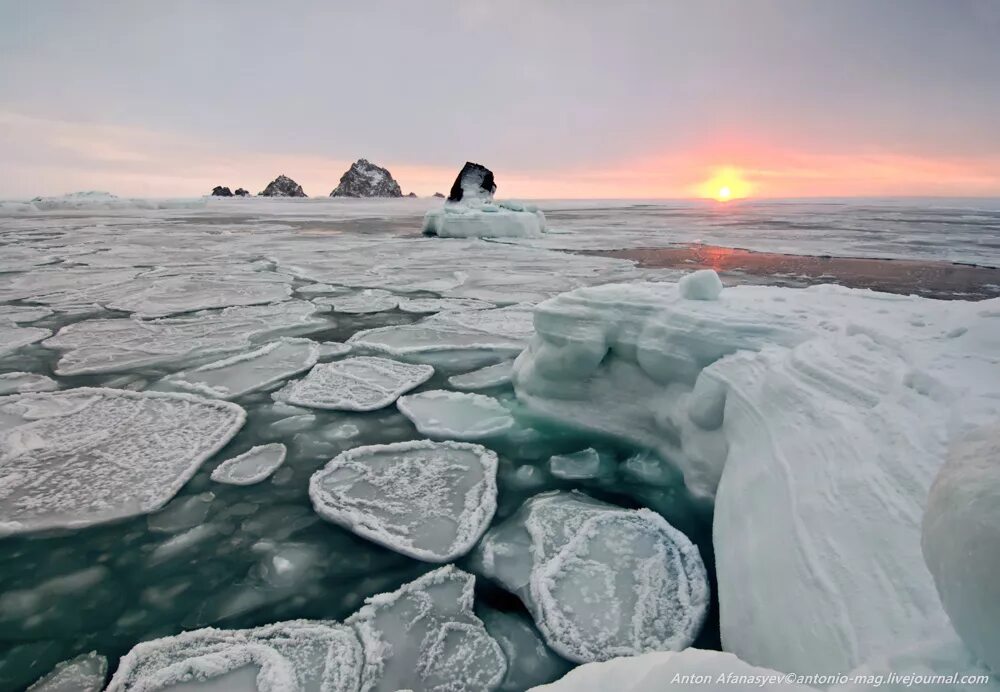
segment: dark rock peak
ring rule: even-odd
[[[249,195],[250,193],[246,189],[242,188],[238,188],[233,194],[236,196],[239,196],[244,197]]]
[[[259,196],[278,197],[307,197],[301,186],[288,177],[282,174],[273,180],[262,192],[258,193]]]
[[[388,170],[372,163],[362,158],[357,161],[343,174],[337,187],[330,193],[330,197],[402,197],[401,189]]]
[[[409,198],[415,198],[418,196],[413,192],[411,192],[406,195],[405,196]]]
[[[212,189],[211,196],[226,197],[233,197],[233,192],[227,187],[221,186],[217,186]]]
[[[446,196],[445,195],[439,192],[435,192],[433,195],[433,197],[438,198],[443,198]]]
[[[493,172],[478,163],[466,162],[455,181],[448,197],[448,202],[458,202],[464,198],[473,199],[491,199],[496,190]]]

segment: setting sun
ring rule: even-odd
[[[738,169],[728,167],[716,170],[711,178],[698,186],[697,191],[699,196],[712,199],[721,202],[748,197],[751,193],[751,187]]]
[[[722,186],[718,191],[716,198],[721,201],[725,201],[730,199],[731,195],[731,189],[727,186]]]

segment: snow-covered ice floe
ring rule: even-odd
[[[422,232],[426,235],[447,238],[519,238],[540,236],[545,229],[545,216],[535,205],[513,201],[483,201],[451,203],[445,202],[441,209],[430,211],[425,215]]]
[[[318,305],[331,307],[333,311],[348,314],[367,314],[395,310],[400,300],[395,295],[388,291],[380,289],[365,289],[349,295],[314,298],[313,302]]]
[[[357,447],[337,456],[311,478],[309,492],[314,507],[321,516],[381,545],[414,558],[434,562],[449,562],[467,553],[484,533],[496,510],[497,454],[476,444],[420,440],[392,444]]]
[[[372,411],[391,405],[401,395],[426,382],[434,373],[434,368],[428,365],[411,364],[378,357],[360,356],[329,363],[319,363],[304,378],[290,383],[272,395],[276,401],[313,408],[352,411]]]
[[[497,306],[492,303],[470,298],[400,298],[398,307],[403,312],[419,314],[429,314],[447,311],[478,310],[495,308]]]
[[[48,674],[28,688],[28,692],[101,692],[104,688],[107,674],[108,660],[95,652],[91,652],[60,663]]]
[[[706,571],[699,552],[688,538],[651,510],[628,510],[596,500],[580,493],[556,491],[533,496],[513,516],[489,531],[472,555],[473,570],[492,579],[520,597],[531,612],[548,645],[564,657],[577,662],[597,661],[655,650],[679,650],[691,645],[703,625],[709,604],[709,588]]]
[[[48,376],[27,372],[9,372],[0,374],[0,395],[29,392],[37,392],[52,391],[58,389],[58,383]]]
[[[245,452],[222,462],[211,474],[211,479],[220,483],[234,485],[251,485],[261,482],[271,476],[284,462],[287,452],[285,445],[279,442],[256,446]]]
[[[520,402],[536,415],[652,449],[681,472],[690,493],[715,509],[713,530],[723,648],[751,664],[797,673],[840,673],[951,630],[921,555],[921,522],[928,491],[945,458],[948,439],[967,426],[1000,416],[1000,360],[1000,301],[947,302],[826,286],[803,289],[743,286],[718,290],[718,284],[702,273],[683,285],[638,283],[579,289],[540,304],[535,315],[535,337],[515,364],[514,384]]]
[[[510,383],[513,370],[513,360],[507,360],[500,363],[482,368],[469,372],[449,377],[448,382],[453,388],[461,390],[479,390],[506,385]]]
[[[514,426],[514,419],[509,410],[494,398],[478,394],[457,392],[445,390],[431,390],[401,397],[397,402],[397,408],[412,421],[420,433],[431,437],[461,440],[480,440],[501,434]]]
[[[59,392],[19,394],[0,398],[0,536],[54,528],[79,528],[158,510],[169,501],[207,459],[224,446],[244,424],[245,412],[235,404],[181,394],[132,392],[123,390],[81,388]]]
[[[23,347],[40,341],[51,335],[51,331],[47,329],[35,327],[20,327],[13,324],[4,324],[0,321],[0,356],[12,353]]]

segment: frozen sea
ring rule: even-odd
[[[585,489],[593,497],[627,507],[653,506],[700,548],[714,584],[710,514],[674,484],[669,504],[649,494],[645,466],[625,463],[642,449],[530,416],[518,403],[505,368],[531,339],[533,305],[567,291],[600,284],[676,280],[689,270],[713,265],[704,248],[735,248],[787,258],[777,270],[718,266],[726,283],[801,285],[828,282],[864,287],[880,265],[813,271],[815,258],[867,258],[906,268],[907,279],[875,287],[947,298],[988,298],[1000,294],[1000,200],[855,200],[703,202],[540,201],[550,232],[532,239],[454,240],[419,237],[421,218],[441,200],[133,200],[88,196],[0,204],[0,394],[15,397],[84,387],[173,394],[232,403],[246,411],[246,422],[231,439],[170,435],[183,427],[236,414],[223,403],[201,411],[156,409],[150,398],[107,419],[110,437],[156,437],[156,445],[59,442],[86,461],[65,478],[45,478],[60,493],[59,517],[36,517],[39,489],[2,464],[52,441],[5,437],[0,460],[0,690],[20,690],[66,659],[94,650],[115,662],[138,642],[203,627],[242,628],[298,618],[341,620],[358,610],[365,598],[400,586],[434,568],[321,518],[310,503],[309,478],[336,455],[359,446],[427,438],[395,405],[394,385],[357,393],[353,411],[322,398],[310,386],[288,387],[313,367],[363,356],[434,368],[384,375],[411,383],[410,394],[431,390],[467,391],[470,378],[452,379],[493,365],[470,385],[501,403],[500,412],[469,435],[499,454],[495,524],[509,518],[526,498],[543,490]],[[599,482],[553,471],[548,458],[597,447],[619,465]],[[138,454],[178,466],[175,477],[148,476],[156,491],[136,492],[146,477],[124,469]],[[511,594],[480,579],[476,606],[525,613]],[[220,463],[266,445],[240,461],[255,483],[213,481]],[[718,606],[713,600],[697,646],[719,648]],[[91,501],[92,493],[130,497],[126,510]],[[669,261],[644,260],[633,252],[678,250]],[[323,369],[327,381],[355,376],[348,366]],[[0,411],[0,434],[14,423]]]

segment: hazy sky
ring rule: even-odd
[[[1000,0],[776,0],[546,1],[290,1],[0,0],[0,199],[98,188],[123,195],[178,196],[205,194],[216,183],[258,191],[279,172],[297,179],[311,196],[328,194],[350,161],[362,156],[389,168],[407,192],[445,191],[464,160],[480,161],[495,170],[501,197],[676,197],[712,192],[708,180],[730,180],[753,195],[1000,195]]]

